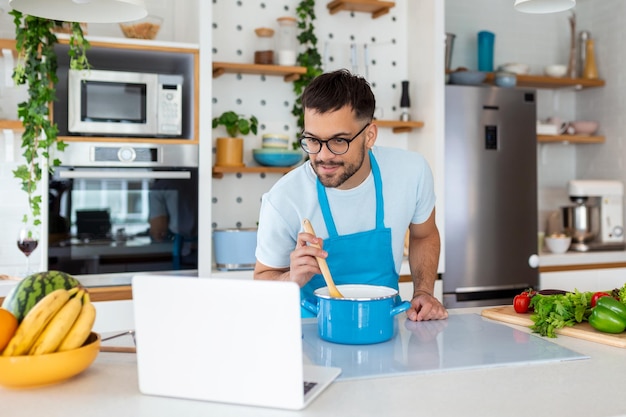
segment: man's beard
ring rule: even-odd
[[[344,162],[330,162],[326,163],[323,161],[316,160],[313,166],[313,168],[322,184],[328,188],[335,188],[339,187],[355,174],[362,166],[364,161],[365,153],[363,148],[360,148],[360,154],[357,162],[351,164],[347,164]],[[344,167],[344,172],[338,176],[326,176],[320,175],[318,168],[320,165],[324,166],[339,166]]]

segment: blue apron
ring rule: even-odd
[[[381,178],[379,168],[374,156],[370,150],[369,154],[376,193],[376,227],[372,230],[339,236],[331,212],[325,188],[317,178],[317,188],[318,198],[329,237],[324,240],[323,247],[328,254],[327,262],[336,285],[347,284],[365,284],[385,286],[398,290],[398,274],[396,273],[392,247],[391,229],[384,226],[384,202]],[[301,290],[301,299],[314,299],[314,289],[327,286],[321,274],[316,274]],[[309,311],[302,309],[302,317],[314,317]],[[347,210],[356,209],[353,207],[340,207]]]

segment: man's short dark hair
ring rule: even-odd
[[[306,88],[302,95],[302,103],[303,109],[312,109],[321,114],[336,111],[346,106],[351,107],[355,113],[357,119],[370,121],[373,117],[375,106],[375,98],[368,82],[362,77],[352,74],[345,69],[322,74],[315,78]]]

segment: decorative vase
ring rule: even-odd
[[[245,166],[243,159],[243,150],[244,146],[243,138],[221,137],[216,139],[216,159],[215,166],[226,167],[241,167]]]

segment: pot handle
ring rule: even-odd
[[[301,301],[301,305],[304,309],[317,316],[317,315],[319,311],[319,305],[316,300],[306,298],[302,300]]]
[[[397,305],[390,310],[390,314],[392,317],[398,314],[407,310],[411,307],[411,303],[407,301],[403,301],[403,302]]]

